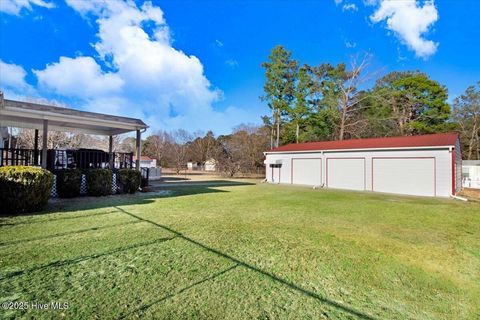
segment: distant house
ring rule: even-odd
[[[205,161],[204,169],[205,171],[209,171],[211,172],[216,171],[216,160],[212,158],[209,159]]]
[[[480,189],[480,160],[464,160],[462,163],[462,183],[463,187],[468,188],[476,188]]]
[[[153,168],[157,167],[157,164],[156,159],[151,158],[147,156],[141,156],[140,159],[140,167],[143,168]],[[134,156],[133,158],[135,162],[137,158]]]
[[[187,162],[187,168],[188,170],[197,171],[201,171],[203,170],[202,165],[200,162],[196,162],[191,161]]]
[[[204,162],[195,162],[191,161],[187,162],[187,169],[193,171],[209,171],[211,172],[216,171],[216,163],[215,159],[211,158],[209,159],[208,159]]]

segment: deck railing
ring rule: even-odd
[[[72,150],[56,149],[47,150],[47,169],[51,171],[55,170],[71,168],[85,169],[98,168],[109,168],[114,169],[129,168],[133,168],[133,153],[122,153],[116,152],[112,153],[113,159],[110,159],[110,154],[101,150],[85,149]],[[39,166],[42,162],[42,150],[11,148],[0,148],[0,166],[16,165],[33,166]]]
[[[28,149],[1,148],[0,149],[0,166],[15,165],[33,166],[41,164],[41,155],[38,150]]]

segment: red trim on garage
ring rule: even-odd
[[[291,184],[293,184],[293,160],[308,160],[306,159],[313,160],[320,160],[320,185],[322,182],[322,158],[291,158]]]
[[[371,188],[372,191],[376,191],[374,189],[374,167],[373,162],[374,164],[374,159],[434,159],[434,196],[436,196],[436,157],[372,157],[371,168],[372,183]]]
[[[336,157],[332,158],[326,158],[326,186],[328,189],[328,160],[342,159],[346,160],[357,159],[363,159],[364,161],[364,178],[363,176],[364,184],[364,190],[366,190],[366,157]]]

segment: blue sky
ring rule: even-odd
[[[421,70],[448,87],[451,100],[480,79],[480,20],[478,14],[480,3],[474,0],[446,1],[325,0],[321,1],[188,1],[176,0],[145,2],[62,0],[31,0],[20,3],[14,0],[1,0],[0,5],[0,87],[8,97],[51,101],[81,109],[143,118],[154,130],[184,128],[191,131],[212,129],[216,134],[228,133],[238,123],[260,123],[260,116],[268,113],[267,107],[259,99],[264,81],[261,63],[265,61],[272,47],[278,44],[284,45],[300,63],[313,64],[347,62],[352,56],[368,52],[374,55],[370,67],[373,72],[382,74],[395,70]]]

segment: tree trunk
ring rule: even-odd
[[[296,128],[296,143],[299,143],[299,124],[297,121]]]
[[[343,140],[344,139],[345,127],[347,107],[345,105],[343,108],[341,117],[340,122],[339,140]]]
[[[272,150],[274,146],[274,125],[273,121],[271,125],[270,136],[270,144]]]
[[[277,132],[276,143],[276,147],[279,147],[280,131],[280,117],[278,109],[277,110],[277,124],[276,122],[277,128]]]
[[[478,132],[477,130],[476,138],[477,142],[476,147],[476,155],[477,155],[476,159],[479,160],[480,160],[480,141],[478,133]]]
[[[478,135],[476,127],[476,123],[475,123],[472,129],[472,133],[469,144],[469,147],[467,159],[470,160],[471,160],[473,150],[475,141],[475,138],[477,138],[477,146],[478,144]],[[477,149],[477,153],[478,155],[478,151]]]

